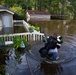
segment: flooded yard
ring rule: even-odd
[[[70,22],[60,21],[52,21],[54,22],[50,22],[46,23],[48,22],[42,23],[42,21],[39,25],[39,23],[37,24],[36,22],[36,25],[40,26],[41,28],[42,33],[44,31],[46,35],[50,35],[55,32],[56,32],[61,35],[63,36],[64,41],[61,48],[59,50],[59,55],[60,59],[64,59],[65,61],[63,63],[55,64],[49,64],[45,62],[42,62],[41,59],[39,52],[38,52],[40,48],[44,46],[43,43],[37,43],[33,44],[29,50],[28,52],[26,49],[26,47],[24,51],[20,52],[15,50],[12,46],[10,47],[3,47],[1,48],[0,46],[0,75],[76,75],[76,71],[75,73],[76,69],[76,28],[75,21],[72,22],[68,21]],[[40,25],[41,24],[43,25]]]
[[[5,75],[69,75],[71,73],[73,75],[75,75],[76,74],[75,72],[76,66],[75,62],[76,64],[76,50],[75,46],[71,46],[71,45],[65,42],[64,43],[60,49],[59,50],[59,55],[60,59],[64,59],[65,61],[62,63],[54,64],[56,63],[51,64],[41,61],[41,58],[39,52],[38,52],[41,47],[43,47],[43,44],[34,44],[34,47],[33,45],[29,51],[19,52],[21,53],[19,53],[13,49],[14,48],[9,49],[8,55],[10,56],[6,57],[5,62],[6,66],[5,64]]]

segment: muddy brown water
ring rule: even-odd
[[[76,24],[75,26],[76,22],[76,21],[64,20],[52,20],[48,22],[32,22],[30,23],[40,27],[41,28],[41,32],[43,32],[47,35],[51,35],[55,32],[63,36],[64,42],[62,45],[62,46],[59,50],[59,55],[61,59],[66,59],[66,62],[64,63],[53,64],[49,64],[45,62],[41,62],[40,58],[41,60],[41,58],[38,51],[42,46],[43,48],[43,44],[42,43],[38,43],[33,45],[30,50],[30,52],[23,52],[18,54],[18,51],[16,55],[15,53],[15,51],[12,47],[4,48],[3,50],[3,47],[0,51],[0,61],[1,59],[0,65],[3,65],[1,66],[0,67],[0,74],[3,75],[76,75]],[[30,64],[31,70],[29,67],[28,62]],[[8,51],[5,51],[6,50]]]

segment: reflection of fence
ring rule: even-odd
[[[20,36],[20,38],[24,38],[28,41],[35,41],[42,40],[42,36],[45,34],[42,33],[18,33],[16,34],[3,35],[0,35],[0,38],[4,41],[13,41],[13,38],[16,36]]]

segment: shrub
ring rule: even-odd
[[[40,31],[40,27],[31,25],[29,28],[29,30],[32,29],[33,30]]]
[[[34,29],[36,28],[32,25],[28,27],[30,28],[28,29]]]
[[[14,44],[14,48],[17,49],[20,47],[22,40],[25,46],[26,46],[27,42],[25,38],[22,38],[21,40],[20,36],[16,36],[13,40]]]
[[[15,16],[18,16],[19,19],[25,19],[25,15],[24,8],[23,10],[21,6],[14,6],[9,9],[15,13]]]
[[[37,27],[36,25],[35,29],[36,31],[40,31],[40,27]]]

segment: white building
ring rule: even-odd
[[[30,21],[50,21],[50,17],[51,17],[50,13],[46,12],[48,11],[43,11],[31,10],[26,10],[26,18],[27,22]]]
[[[10,32],[10,29],[14,30],[13,29],[13,16],[14,12],[11,11],[7,9],[7,8],[0,5],[0,34],[6,34]]]

